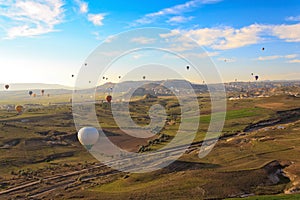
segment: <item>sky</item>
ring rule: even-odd
[[[251,73],[259,75],[261,80],[299,80],[300,74],[300,0],[294,0],[169,0],[145,2],[138,0],[99,0],[95,1],[79,0],[0,0],[0,83],[6,84],[13,83],[49,83],[73,86],[77,75],[84,62],[95,49],[114,35],[139,28],[152,27],[163,28],[170,31],[164,38],[180,35],[190,38],[205,50],[218,70],[224,82],[237,80],[242,81],[252,80]],[[131,40],[142,45],[152,42],[151,38],[137,36]],[[130,63],[119,66],[122,71],[130,70]],[[181,49],[180,52],[184,53],[185,49]],[[143,56],[133,55],[138,58]]]

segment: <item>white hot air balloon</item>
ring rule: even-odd
[[[93,127],[84,127],[80,129],[78,133],[78,138],[81,144],[88,150],[90,150],[92,147],[97,141],[99,137],[99,134],[97,129]]]

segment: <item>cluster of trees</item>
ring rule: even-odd
[[[146,152],[147,151],[151,151],[151,146],[153,145],[162,143],[168,141],[170,138],[170,136],[166,134],[161,134],[159,137],[153,140],[149,140],[147,145],[144,145],[140,146],[139,150],[137,151],[140,153]]]

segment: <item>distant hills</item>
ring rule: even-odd
[[[71,87],[58,84],[54,84],[36,83],[12,83],[8,85],[10,86],[9,89],[10,91],[27,90],[35,90],[40,89],[57,89],[70,90],[74,89]],[[4,85],[6,84],[0,84],[1,86],[1,90],[4,90]]]
[[[181,91],[188,94],[190,89],[187,90],[187,83],[196,93],[208,92],[207,84],[199,84],[191,83],[186,80],[174,80],[152,81],[144,81],[127,81],[119,83],[116,88],[116,83],[109,82],[102,85],[96,86],[96,91],[102,93],[110,93],[113,87],[117,92],[124,94],[132,92],[134,88],[138,88],[138,91],[135,91],[136,95],[142,95],[146,94],[157,95],[169,94],[170,90],[167,88],[172,88],[175,90]],[[12,83],[7,91],[3,88],[5,84],[0,84],[0,93],[4,92],[8,93],[13,92],[23,91],[27,91],[31,90],[36,93],[39,93],[42,88],[47,91],[52,90],[52,93],[61,94],[68,93],[72,93],[74,88],[72,87],[56,84],[32,83]],[[251,82],[233,82],[224,84],[227,91],[241,91],[241,89],[260,88],[269,88],[288,87],[293,86],[300,87],[300,81],[253,81]],[[86,89],[77,89],[77,91],[82,91],[79,93],[90,93],[95,91],[95,88],[90,88]],[[213,84],[215,87],[220,84]]]

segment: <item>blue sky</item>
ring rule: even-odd
[[[109,36],[137,28],[150,27],[157,27],[170,29],[170,35],[182,34],[193,39],[206,50],[217,67],[224,82],[236,80],[249,81],[252,72],[259,75],[262,80],[286,80],[299,79],[300,75],[300,0],[192,0],[188,1],[180,0],[166,0],[160,1],[154,0],[144,4],[139,0],[118,1],[102,0],[93,1],[81,0],[0,0],[0,64],[1,68],[0,83],[32,83],[37,82],[61,84],[73,86],[75,79],[70,76],[77,73],[89,54]],[[148,39],[140,37],[139,39]]]

